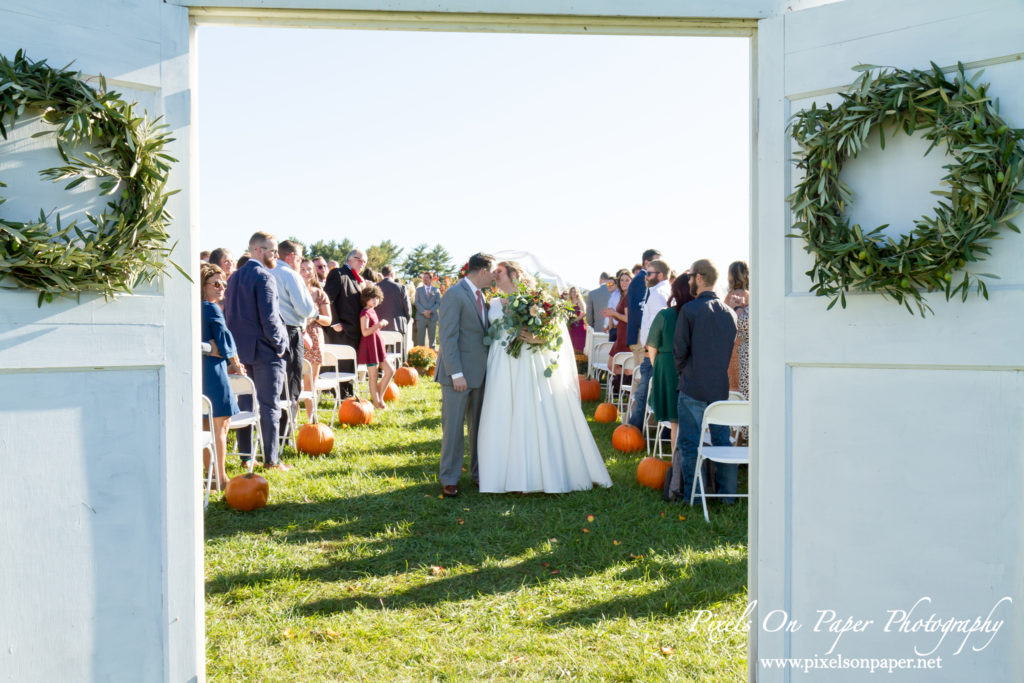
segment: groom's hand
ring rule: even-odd
[[[462,392],[466,390],[468,386],[465,377],[459,377],[457,378],[453,378],[452,381],[453,390],[457,392]]]

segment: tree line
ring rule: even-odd
[[[419,244],[403,257],[404,249],[389,240],[385,240],[380,243],[366,248],[367,265],[377,271],[386,264],[392,265],[406,280],[418,277],[426,270],[435,271],[441,277],[457,275],[458,268],[453,262],[451,255],[443,245],[435,244],[432,248],[426,243]],[[321,256],[326,260],[335,260],[343,264],[348,254],[356,245],[348,238],[344,238],[340,241],[323,239],[308,243],[297,237],[288,238],[303,244],[306,258]]]

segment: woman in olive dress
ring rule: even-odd
[[[693,299],[689,286],[689,275],[685,273],[676,277],[671,289],[672,298],[670,306],[660,311],[653,320],[645,343],[647,352],[653,363],[651,386],[648,399],[657,422],[670,422],[671,444],[675,445],[678,428],[678,418],[677,409],[679,376],[676,370],[673,354],[673,342],[678,315],[682,306]]]

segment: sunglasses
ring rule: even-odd
[[[218,288],[226,288],[226,283],[221,281],[215,281],[207,283],[207,284]]]

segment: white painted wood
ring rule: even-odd
[[[196,287],[177,273],[132,295],[109,300],[91,295],[37,307],[35,293],[0,288],[0,459],[5,471],[0,488],[0,514],[4,519],[0,574],[0,681],[198,681],[203,679],[202,528],[196,436],[198,407],[197,300]],[[103,74],[111,85],[156,116],[163,115],[177,141],[169,152],[182,161],[171,175],[170,187],[188,188],[190,122],[187,9],[149,0],[126,0],[116,3],[6,1],[0,7],[0,53],[10,56],[23,47],[31,58],[59,66],[72,62],[87,75]],[[16,220],[36,202],[71,212],[83,205],[75,195],[32,186],[37,164],[45,164],[46,151],[27,143],[20,128],[0,151],[0,176],[14,181],[0,215]],[[169,201],[176,260],[192,270],[188,195],[185,191]]]
[[[319,10],[236,7],[194,7],[190,12],[197,22],[208,25],[218,24],[299,28],[315,28],[473,32],[587,34],[626,35],[751,36],[757,20],[742,16],[735,18],[676,18],[672,15],[648,17],[625,14],[621,16],[582,15],[577,12],[540,14],[506,13],[355,11],[348,9],[325,9]],[[341,8],[347,3],[335,3]]]
[[[341,10],[380,12],[401,12],[419,15],[434,13],[441,15],[466,14],[641,17],[730,19],[735,18],[762,18],[783,10],[786,3],[779,0],[587,0],[579,1],[557,0],[316,0],[277,0],[270,9],[264,0],[169,0],[176,4],[198,8],[240,8],[257,10],[269,17],[276,9],[328,11]]]
[[[1006,119],[1024,126],[1024,69],[1018,57],[1024,13],[1019,3],[990,0],[978,2],[850,0],[759,22],[758,222],[754,240],[754,347],[757,467],[752,472],[758,490],[751,595],[759,601],[752,650],[759,657],[825,658],[836,636],[814,626],[822,610],[875,622],[862,633],[847,633],[829,656],[915,658],[914,647],[926,653],[938,639],[884,631],[889,610],[908,610],[925,595],[935,601],[922,617],[983,618],[1004,595],[1012,599],[992,617],[1006,623],[985,649],[956,651],[964,637],[947,639],[932,656],[942,655],[942,669],[900,671],[892,676],[900,681],[1018,681],[1024,679],[1024,664],[1016,646],[1023,628],[1024,556],[1019,490],[1024,482],[1022,425],[1024,352],[1011,340],[1020,337],[1024,290],[1019,264],[1024,256],[1024,238],[1011,233],[993,246],[993,257],[971,269],[999,275],[988,302],[972,295],[966,303],[928,296],[936,315],[922,319],[873,294],[850,295],[847,308],[825,311],[827,300],[807,294],[810,259],[799,240],[787,239],[791,217],[784,199],[793,188],[792,146],[782,132],[785,121],[802,107],[831,100],[857,75],[848,69],[859,62],[915,68],[929,64],[983,66]],[[757,681],[866,681],[874,678],[863,671],[758,669]],[[898,177],[902,190],[862,198],[874,204],[863,215],[892,215],[908,194],[921,193],[930,181]],[[888,146],[854,164],[890,164],[907,176],[919,150],[912,145]],[[761,621],[773,610],[781,610],[804,626],[794,633],[768,632]],[[774,60],[779,74],[764,68]]]

